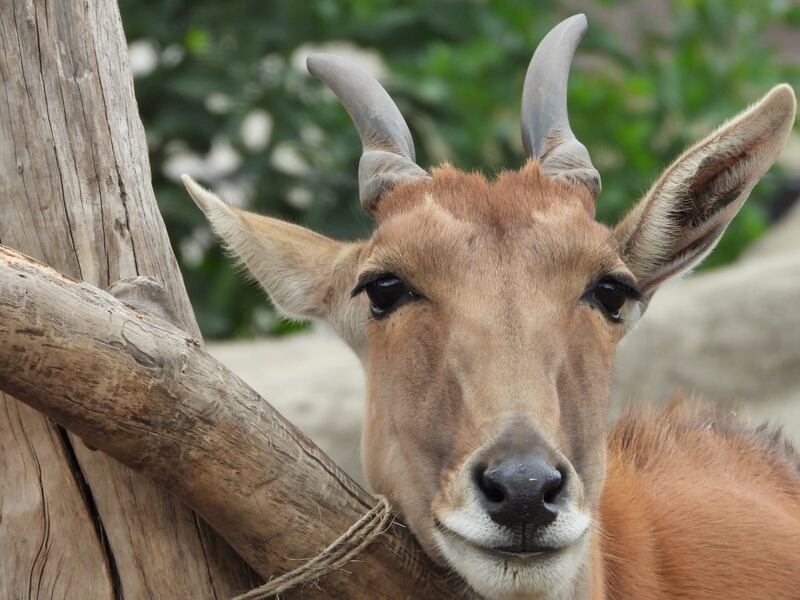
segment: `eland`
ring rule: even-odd
[[[678,398],[664,410],[633,409],[608,432],[607,417],[615,348],[646,311],[649,301],[663,283],[692,269],[712,250],[754,186],[778,156],[795,122],[796,101],[791,87],[783,84],[678,157],[620,223],[611,229],[593,218],[602,181],[585,146],[572,134],[567,113],[567,73],[577,45],[586,30],[585,16],[577,15],[556,26],[539,45],[529,66],[522,96],[522,140],[529,159],[522,168],[490,179],[446,165],[428,171],[417,165],[411,134],[397,107],[377,81],[339,56],[311,54],[307,68],[338,95],[359,131],[363,147],[358,173],[360,201],[377,223],[369,241],[337,242],[298,226],[233,208],[185,176],[187,188],[217,233],[288,318],[326,320],[362,360],[368,384],[362,442],[363,466],[373,490],[388,497],[432,558],[451,568],[484,598],[640,599],[800,598],[800,457],[779,435],[739,422],[730,413]]]

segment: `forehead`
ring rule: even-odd
[[[382,200],[377,214],[378,226],[370,242],[369,255],[365,269],[384,269],[414,280],[447,276],[450,282],[469,276],[496,281],[498,277],[520,278],[521,273],[528,272],[536,276],[574,273],[582,278],[596,271],[611,271],[623,267],[616,243],[609,229],[593,220],[593,200],[581,187],[548,177],[540,172],[537,163],[530,163],[519,171],[504,172],[491,182],[478,173],[465,173],[450,167],[434,169],[431,180],[399,187]]]

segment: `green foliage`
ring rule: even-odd
[[[294,328],[271,317],[262,293],[242,276],[222,254],[199,213],[175,180],[176,158],[188,152],[201,158],[212,152],[229,162],[200,174],[207,184],[241,191],[251,210],[286,218],[336,237],[367,236],[371,224],[357,203],[356,172],[361,143],[341,106],[302,68],[302,48],[343,41],[370,52],[384,61],[389,72],[383,81],[405,115],[416,140],[420,165],[427,166],[446,160],[462,168],[493,172],[522,164],[518,108],[523,76],[535,44],[567,13],[557,2],[522,0],[467,1],[311,0],[230,1],[204,0],[119,1],[129,42],[155,50],[155,68],[136,77],[136,90],[150,145],[155,189],[203,331],[209,337],[240,336],[266,332],[281,333]],[[572,72],[569,101],[572,125],[602,173],[604,190],[598,201],[598,218],[612,223],[644,192],[657,175],[685,146],[749,104],[780,80],[798,84],[798,70],[779,62],[763,34],[775,25],[800,25],[800,11],[787,1],[755,2],[748,0],[667,0],[665,18],[643,19],[640,3],[608,0],[598,2]],[[728,262],[767,227],[763,201],[782,179],[775,170],[757,188],[709,264]],[[266,112],[272,129],[265,145],[250,141],[241,132],[252,117]]]

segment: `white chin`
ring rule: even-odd
[[[480,547],[458,536],[436,530],[434,536],[439,549],[448,562],[475,591],[485,598],[492,600],[530,599],[555,600],[565,596],[572,587],[586,558],[588,544],[587,535],[568,547],[553,553],[518,558],[511,556],[507,557]]]

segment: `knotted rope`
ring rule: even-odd
[[[379,496],[379,502],[346,532],[318,555],[301,566],[237,597],[233,600],[262,600],[274,597],[298,585],[315,581],[340,568],[358,555],[388,529],[392,516],[390,505],[385,497]]]

